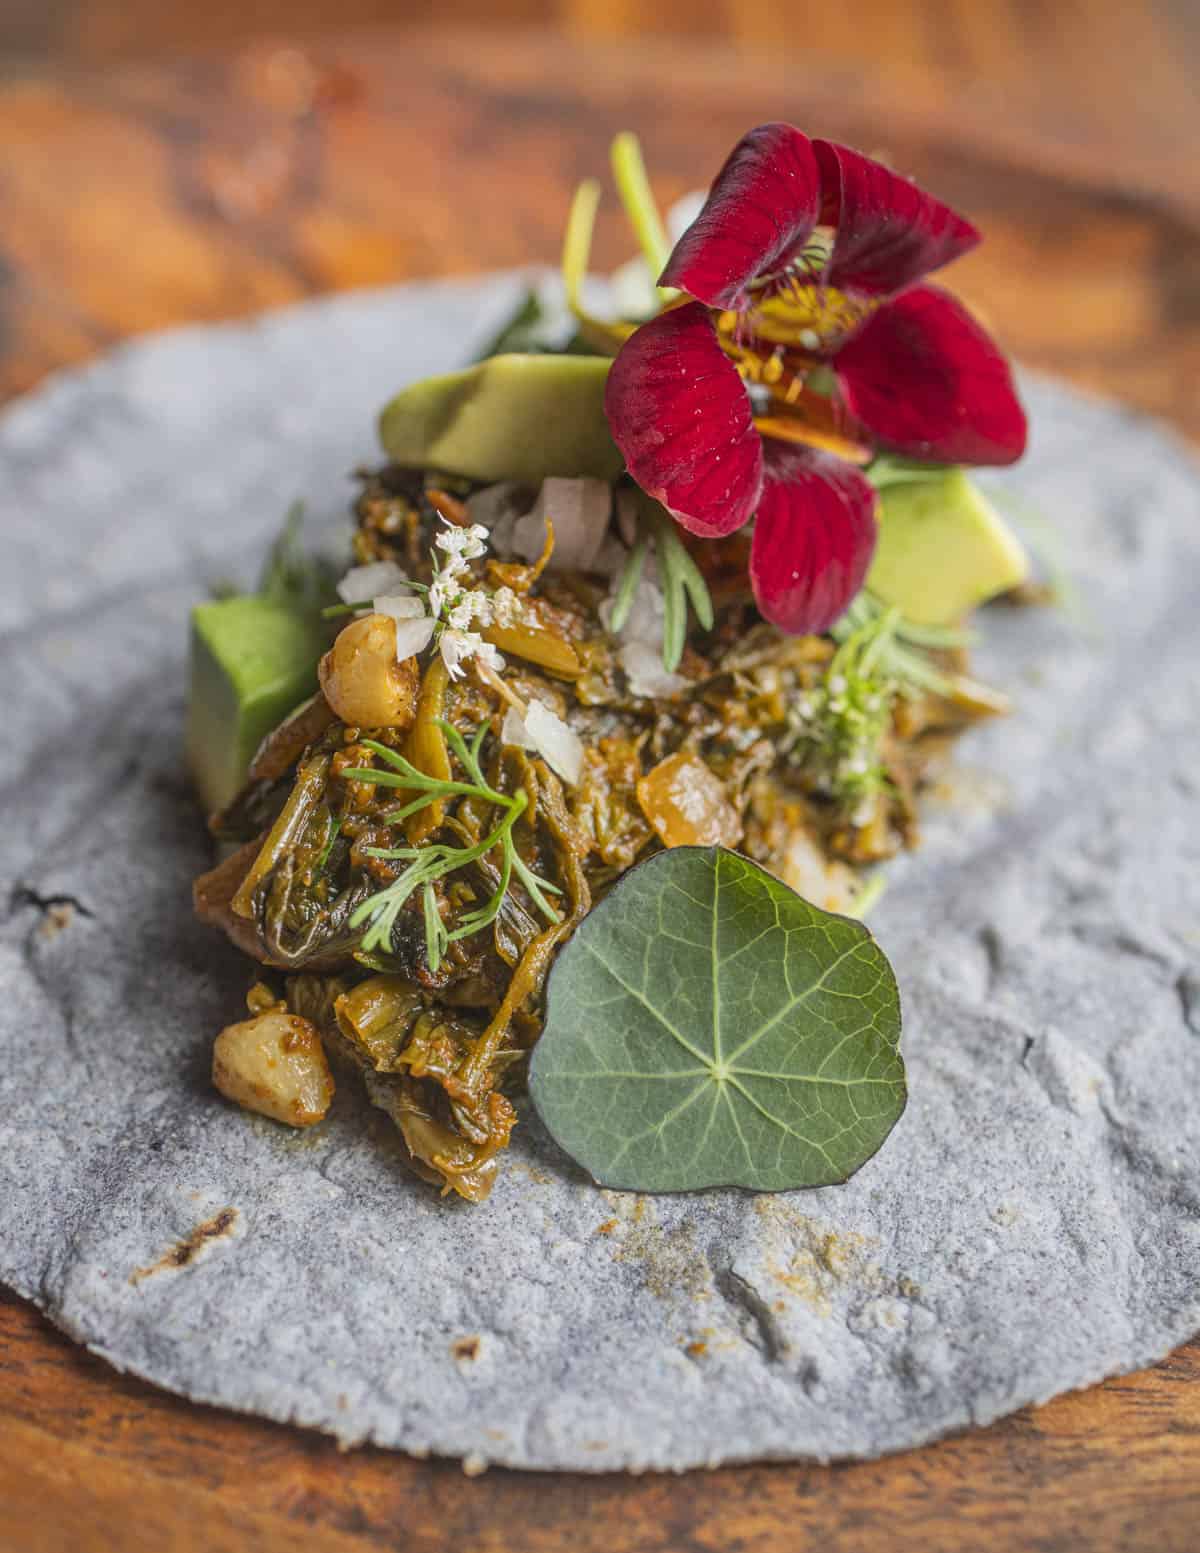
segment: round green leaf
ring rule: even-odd
[[[734,1186],[770,1191],[841,1183],[879,1149],[906,1106],[898,989],[888,960],[862,923],[819,910],[756,864],[723,848],[678,847],[661,852],[629,872],[589,915],[560,955],[549,982],[546,1025],[532,1057],[528,1087],[538,1113],[555,1140],[602,1185],[651,1192]]]

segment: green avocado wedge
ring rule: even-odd
[[[944,625],[959,621],[974,608],[1021,583],[1028,576],[1029,560],[1019,540],[987,499],[960,468],[946,468],[881,483],[878,545],[865,584],[884,603],[898,607],[907,619],[919,624]]]
[[[611,437],[604,412],[604,390],[611,361],[608,357],[511,353],[493,357],[467,368],[417,382],[399,393],[382,411],[379,426],[382,445],[390,458],[401,466],[437,470],[485,482],[509,480],[535,485],[548,476],[616,479],[624,462]]]
[[[251,761],[262,739],[317,687],[316,663],[328,641],[329,629],[319,618],[260,595],[247,595],[196,605],[191,617],[190,690],[186,731],[186,758],[200,797],[208,813],[223,809],[240,790]]]

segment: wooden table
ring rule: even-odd
[[[1162,414],[1200,435],[1200,176],[1184,154],[1195,131],[1164,76],[1162,123],[1138,96],[1097,105],[1098,64],[1086,52],[1049,95],[1031,59],[1030,79],[968,88],[960,68],[906,48],[902,29],[874,57],[895,56],[884,74],[862,57],[762,53],[704,42],[590,43],[583,54],[559,37],[441,33],[340,38],[311,48],[260,48],[103,70],[84,64],[9,76],[0,93],[0,392],[10,394],[141,329],[241,313],[333,288],[554,258],[573,180],[604,165],[608,138],[623,126],[642,134],[661,193],[670,199],[702,180],[745,126],[775,116],[885,152],[977,219],[989,242],[955,269],[955,279],[1019,356]],[[311,1549],[608,1553],[868,1548],[1194,1551],[1200,1542],[1200,1344],[1153,1369],[921,1451],[862,1466],[753,1466],[679,1479],[490,1474],[470,1481],[457,1466],[368,1451],[346,1456],[316,1436],[188,1405],[121,1377],[60,1339],[29,1306],[0,1295],[0,1549],[13,1553]],[[614,216],[600,233],[598,260],[615,261],[625,244]],[[908,0],[910,17],[939,8]]]

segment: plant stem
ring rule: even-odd
[[[639,142],[634,134],[627,131],[616,135],[611,148],[611,165],[621,200],[653,280],[657,280],[669,258],[670,244],[657,204],[650,186]],[[659,288],[660,295],[669,300],[678,294],[672,288]]]

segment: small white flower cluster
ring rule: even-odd
[[[394,620],[396,627],[396,653],[400,662],[425,650],[437,635],[437,647],[452,679],[462,678],[464,664],[472,659],[496,672],[505,666],[501,654],[472,627],[511,626],[521,618],[522,602],[512,588],[502,587],[490,594],[464,585],[468,564],[486,554],[488,531],[481,525],[460,526],[449,524],[436,535],[434,561],[433,579],[425,596],[413,594],[408,577],[394,561],[377,562],[351,569],[338,585],[339,595],[350,604],[370,596],[372,610]]]
[[[493,608],[490,596],[481,590],[463,587],[463,579],[468,563],[486,554],[488,531],[478,523],[463,528],[449,524],[435,537],[435,546],[444,553],[445,559],[439,564],[436,557],[434,575],[427,597],[429,619],[442,625],[439,641],[439,649],[450,676],[456,679],[462,676],[464,663],[473,658],[488,669],[497,670],[503,667],[503,657],[471,627],[474,623],[485,627],[493,622]]]

